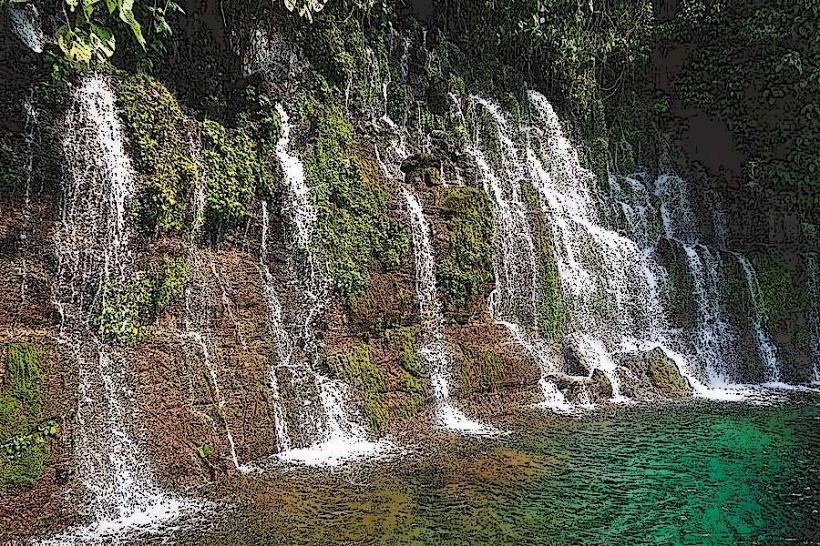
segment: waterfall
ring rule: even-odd
[[[756,273],[751,263],[745,256],[737,254],[736,257],[743,270],[747,285],[754,309],[753,325],[756,343],[761,360],[769,372],[768,381],[777,384],[781,379],[779,367],[776,356],[776,349],[766,330],[764,322],[766,313]]]
[[[310,196],[310,189],[306,183],[303,162],[289,151],[291,127],[289,115],[279,103],[277,108],[282,124],[282,133],[276,148],[276,154],[284,173],[285,195],[283,211],[289,220],[297,252],[294,261],[297,266],[296,274],[303,279],[301,297],[306,300],[301,311],[305,317],[296,338],[286,332],[282,324],[282,306],[276,294],[270,274],[263,276],[273,330],[280,362],[271,369],[271,387],[279,408],[284,404],[276,375],[277,369],[286,368],[291,371],[293,379],[299,376],[309,378],[297,387],[303,397],[298,404],[302,406],[310,405],[312,401],[304,396],[308,390],[317,393],[320,411],[304,411],[316,436],[307,448],[290,448],[283,408],[277,435],[283,433],[278,459],[312,465],[333,465],[348,459],[375,454],[385,448],[387,444],[368,441],[364,430],[358,423],[350,419],[350,393],[346,385],[340,380],[328,377],[317,370],[318,352],[314,323],[324,309],[328,295],[328,280],[320,274],[313,248],[317,215]],[[294,351],[295,342],[299,343],[300,355]],[[267,229],[262,230],[267,238]]]
[[[440,424],[447,428],[467,434],[492,434],[497,432],[492,428],[472,420],[453,405],[449,390],[449,371],[452,359],[442,332],[443,320],[437,295],[434,255],[430,240],[430,229],[424,216],[423,210],[416,196],[405,188],[403,192],[407,205],[412,228],[412,239],[415,257],[416,273],[416,292],[425,340],[419,352],[421,357],[428,367],[435,398],[436,412]]]
[[[282,305],[273,287],[274,283],[270,270],[266,262],[267,254],[267,242],[269,226],[267,203],[262,201],[262,223],[260,253],[260,264],[264,294],[269,310],[271,331],[277,351],[276,355],[279,361],[279,366],[285,366],[289,365],[292,353],[291,341],[284,328],[282,321]],[[278,378],[276,372],[276,366],[272,366],[269,374],[270,386],[274,403],[274,420],[277,444],[280,451],[289,450],[291,446],[284,406],[281,395]]]
[[[79,365],[79,405],[77,411],[75,455],[79,479],[86,493],[81,511],[94,519],[90,525],[51,540],[55,543],[110,541],[126,531],[153,532],[191,508],[192,504],[164,493],[157,484],[146,454],[135,434],[139,428],[133,392],[133,382],[125,355],[97,338],[94,317],[97,309],[104,303],[106,287],[121,287],[128,281],[131,268],[127,214],[135,191],[135,176],[124,148],[123,132],[116,113],[114,97],[109,85],[102,77],[93,76],[84,80],[75,93],[73,105],[67,116],[63,144],[67,169],[62,182],[61,216],[55,240],[58,270],[52,296],[62,319],[58,341],[68,349]]]
[[[526,205],[523,200],[522,181],[525,177],[525,169],[521,162],[515,145],[509,135],[510,124],[498,106],[485,99],[473,97],[473,101],[485,109],[495,123],[495,134],[500,144],[500,168],[493,168],[481,147],[480,134],[476,136],[476,144],[467,150],[475,162],[482,177],[483,189],[492,201],[496,232],[494,260],[494,271],[497,287],[491,295],[489,305],[492,316],[500,324],[505,327],[516,342],[539,363],[541,370],[540,384],[546,405],[560,409],[564,407],[565,401],[556,397],[557,389],[546,377],[555,368],[544,341],[537,336],[537,314],[539,294],[536,251]],[[463,115],[457,98],[451,93],[450,97],[463,120]]]
[[[509,135],[509,123],[498,107],[487,100],[475,98],[476,103],[482,106],[494,119],[501,148],[500,154],[501,168],[497,171],[493,169],[482,150],[476,145],[467,150],[474,158],[482,176],[485,191],[492,201],[497,228],[495,268],[497,287],[492,299],[492,311],[494,318],[526,325],[535,325],[538,299],[538,287],[535,249],[526,205],[523,201],[521,183],[525,175],[515,145]]]
[[[616,366],[609,355],[633,346],[667,346],[668,330],[658,288],[658,269],[650,254],[634,241],[608,228],[599,203],[602,199],[594,175],[581,166],[577,153],[564,134],[557,116],[548,101],[539,93],[531,91],[528,96],[533,112],[526,154],[529,172],[538,193],[545,220],[551,227],[556,260],[562,289],[562,301],[568,318],[567,331],[578,344],[576,349],[598,363],[598,367],[608,375],[613,387],[613,396],[617,399],[619,395]],[[644,226],[644,238],[649,244],[650,234]],[[632,220],[640,220],[640,214]]]
[[[694,297],[698,313],[698,328],[695,334],[695,348],[708,376],[708,384],[714,387],[730,383],[732,373],[739,365],[737,358],[738,350],[737,346],[738,334],[731,324],[720,302],[721,266],[720,254],[698,241],[695,216],[685,183],[681,178],[662,174],[655,183],[655,193],[661,200],[661,218],[666,238],[681,245],[686,255],[688,269],[693,283]]]
[[[812,308],[809,320],[809,324],[811,340],[811,355],[813,370],[813,382],[820,383],[820,272],[818,272],[817,256],[813,254],[807,256],[807,269],[810,283],[810,287],[812,302]]]
[[[204,216],[205,196],[205,180],[206,172],[202,172],[192,195],[191,213],[192,217],[192,225],[187,242],[187,261],[191,275],[191,281],[185,292],[185,332],[180,336],[186,343],[190,343],[201,357],[206,369],[212,395],[216,402],[216,409],[221,426],[228,442],[230,457],[235,469],[241,473],[245,473],[255,470],[253,466],[241,462],[237,452],[237,444],[230,426],[227,413],[227,401],[220,387],[219,370],[222,361],[213,340],[212,329],[212,318],[214,302],[218,300],[211,283],[219,282],[215,264],[212,258],[206,255],[199,245],[205,220]],[[193,151],[193,157],[198,165],[202,165],[199,155],[200,145],[194,141],[191,147]],[[223,300],[227,298],[224,292]]]

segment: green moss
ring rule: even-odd
[[[282,133],[282,121],[273,101],[270,96],[258,93],[254,87],[249,87],[244,90],[245,110],[237,119],[237,126],[243,128],[247,134],[256,145],[257,165],[256,164],[258,180],[256,187],[257,193],[271,196],[277,186],[277,179],[279,175],[279,165],[276,153],[276,147]]]
[[[401,395],[391,409],[396,418],[404,420],[412,418],[424,408],[427,398],[427,390],[422,380],[424,371],[418,357],[415,346],[415,337],[411,328],[400,328],[389,332],[390,344],[398,353],[401,371],[400,376]]]
[[[397,222],[387,214],[387,194],[378,181],[374,165],[360,156],[356,148],[353,128],[337,107],[330,107],[323,112],[318,121],[318,132],[315,150],[306,163],[306,174],[318,211],[318,244],[328,271],[339,293],[352,300],[362,294],[369,284],[372,269],[377,265],[387,268],[397,267],[409,247],[409,239]]]
[[[537,250],[538,277],[540,290],[540,299],[537,312],[538,329],[542,336],[553,341],[559,337],[562,331],[564,320],[559,271],[555,260],[551,243],[545,239],[540,241]]]
[[[46,379],[42,363],[42,349],[27,343],[13,343],[7,345],[5,354],[6,376],[4,392],[0,393],[0,490],[10,487],[32,486],[41,475],[42,469],[50,454],[50,440],[58,433],[58,425],[54,420],[39,422],[43,399],[41,390]]]
[[[44,381],[44,376],[41,368],[42,352],[39,348],[27,343],[14,343],[7,346],[5,362],[7,375],[6,388],[9,395],[24,405],[29,412],[37,412],[41,403],[41,387]]]
[[[234,224],[245,216],[246,206],[255,190],[258,171],[258,167],[255,143],[243,128],[228,129],[214,120],[205,120],[202,125],[203,141],[202,162],[206,174],[205,185],[205,211],[206,223],[213,228]]]
[[[182,290],[187,283],[189,273],[187,264],[183,257],[175,258],[165,255],[163,258],[163,270],[160,272],[155,270],[152,275],[155,280],[153,303],[156,312],[160,312],[166,308],[181,294]]]
[[[464,308],[475,296],[483,296],[485,286],[493,281],[493,242],[495,234],[495,225],[493,217],[492,204],[482,191],[470,187],[441,188],[437,196],[438,206],[447,211],[446,227],[449,243],[448,252],[438,263],[437,276],[445,303]]]
[[[362,345],[355,348],[353,352],[347,355],[345,365],[345,374],[349,380],[361,393],[365,403],[365,413],[373,430],[377,433],[384,431],[389,421],[389,411],[384,399],[384,393],[386,389],[385,379],[380,369],[372,362],[369,347]]]
[[[557,339],[562,330],[564,320],[561,293],[561,287],[558,266],[555,258],[551,235],[540,207],[540,199],[536,190],[529,181],[522,184],[522,196],[527,207],[531,218],[536,258],[539,300],[536,312],[536,326],[539,333],[547,339]]]
[[[606,182],[608,175],[608,158],[609,142],[606,137],[598,137],[593,140],[589,147],[589,166],[600,182]]]
[[[38,480],[42,473],[43,468],[50,455],[50,445],[38,445],[26,450],[18,455],[13,457],[0,456],[0,486],[4,487],[30,487]]]
[[[502,361],[496,352],[492,350],[487,351],[461,344],[460,351],[463,356],[460,362],[460,373],[459,380],[462,393],[466,395],[488,392],[496,392],[502,384],[504,373]]]
[[[184,132],[186,119],[176,99],[161,83],[149,76],[137,75],[121,82],[117,89],[118,101],[134,146],[134,154],[138,169],[146,176],[141,200],[142,216],[148,226],[160,232],[176,231],[182,227],[191,191],[196,186],[199,175],[198,168],[185,152],[189,148]]]
[[[9,426],[17,412],[18,407],[19,405],[17,401],[14,397],[7,395],[2,395],[0,398],[0,429]],[[0,440],[2,440],[2,436],[0,436]]]
[[[152,264],[147,271],[138,271],[129,283],[122,285],[110,283],[103,287],[103,294],[100,309],[95,321],[99,334],[103,339],[129,345],[133,345],[142,340],[145,334],[145,325],[165,310],[181,293],[188,280],[188,267],[183,258],[175,258],[165,255],[162,266]]]
[[[781,331],[787,330],[791,323],[791,315],[798,314],[808,316],[811,304],[811,295],[805,282],[801,282],[801,275],[797,268],[788,262],[785,257],[768,254],[752,254],[749,259],[753,266],[757,275],[766,316],[767,325]]]

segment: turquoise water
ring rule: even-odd
[[[765,406],[699,404],[683,406],[619,409],[617,413],[556,420],[537,432],[518,432],[497,440],[459,440],[381,468],[332,474],[271,477],[229,518],[191,543],[203,544],[320,543],[357,544],[743,544],[820,543],[820,408],[815,405]]]

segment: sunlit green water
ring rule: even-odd
[[[621,410],[615,415],[568,419],[532,435],[513,434],[497,441],[464,440],[465,445],[390,469],[372,470],[358,482],[353,476],[288,477],[286,484],[271,477],[268,488],[283,488],[270,497],[263,491],[235,517],[207,533],[200,543],[253,544],[262,543],[423,544],[741,544],[820,543],[820,409],[815,405],[776,407],[729,405],[697,405]]]

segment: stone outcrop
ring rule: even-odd
[[[620,354],[617,361],[622,368],[621,373],[621,386],[623,394],[632,398],[643,399],[679,398],[691,395],[692,389],[688,382],[681,374],[675,362],[660,348],[655,348],[649,351]]]

